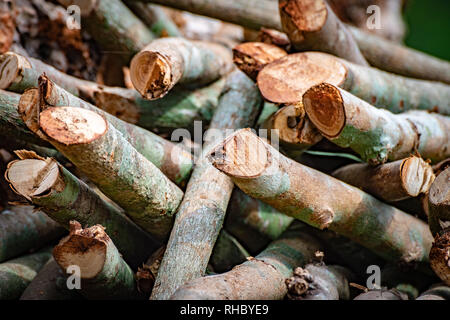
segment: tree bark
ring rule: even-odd
[[[9,181],[13,190],[23,196],[35,206],[44,212],[51,218],[69,230],[70,220],[76,220],[85,226],[92,226],[99,223],[104,226],[121,253],[132,268],[138,268],[158,246],[157,242],[128,218],[121,209],[105,201],[87,185],[54,160],[41,158],[29,153],[25,154],[19,154],[21,159],[9,163],[5,176]]]
[[[417,152],[425,159],[437,162],[450,156],[450,118],[442,115],[420,111],[412,111],[401,114],[393,114],[386,110],[376,108],[344,90],[329,84],[323,83],[309,89],[303,96],[303,104],[310,120],[327,139],[341,147],[349,147],[359,154],[363,160],[373,165],[380,164],[405,158]]]
[[[179,288],[171,297],[172,300],[279,300],[283,299],[287,292],[287,288],[285,284],[285,279],[291,276],[295,267],[304,265],[314,258],[314,253],[322,248],[317,240],[303,231],[305,227],[300,225],[295,226],[293,225],[277,240],[273,241],[266,249],[254,258],[252,258],[228,272],[221,274],[196,279],[185,284]]]
[[[101,225],[97,225],[83,229],[77,221],[70,222],[70,234],[59,242],[53,251],[53,257],[64,273],[70,266],[75,265],[80,268],[81,285],[79,291],[80,294],[89,299],[106,299],[110,300],[129,299],[138,299],[143,297],[138,291],[135,283],[134,274],[132,270],[121,257],[119,252],[110,238]]]
[[[244,74],[238,70],[229,75],[208,131],[206,135],[202,153],[197,163],[187,187],[185,195],[176,216],[172,231],[151,298],[156,300],[169,298],[177,288],[187,281],[203,276],[215,242],[223,222],[226,210],[233,188],[233,183],[228,177],[217,170],[209,163],[205,157],[210,149],[225,136],[227,131],[248,126],[253,124],[261,104],[261,98],[255,84]]]
[[[245,262],[250,255],[240,243],[230,234],[226,230],[222,229],[219,234],[211,255],[209,262],[217,273],[222,273],[226,272],[230,270],[235,266]]]
[[[122,134],[106,121],[103,117],[92,111],[84,109],[71,107],[55,107],[47,109],[40,113],[40,129],[48,136],[49,141],[108,196],[125,210],[127,215],[137,224],[160,240],[164,240],[170,231],[172,226],[174,215],[183,196],[183,192],[174,184],[154,165],[133,148],[124,138]]]
[[[316,52],[304,52],[289,55],[274,62],[262,69],[258,75],[257,82],[264,98],[274,103],[296,103],[302,100],[302,96],[310,87],[325,82],[339,87],[378,107],[384,108],[394,113],[399,113],[410,110],[417,109],[432,111],[446,115],[450,115],[450,86],[442,83],[423,80],[412,79],[391,74],[374,68],[357,65],[324,53]]]
[[[336,179],[297,163],[283,156],[276,150],[254,134],[248,129],[242,129],[227,138],[210,153],[210,159],[214,166],[232,178],[233,182],[242,190],[249,195],[265,202],[286,214],[303,221],[317,228],[332,230],[372,250],[380,256],[388,260],[411,262],[427,262],[432,239],[427,225],[418,219],[379,201],[367,194]],[[245,156],[236,156],[244,152]]]
[[[210,83],[227,74],[232,69],[232,56],[228,49],[220,45],[208,42],[198,41],[191,41],[181,38],[165,38],[153,41],[144,48],[136,55],[133,58],[130,65],[130,74],[132,82],[136,90],[146,99],[152,100],[161,98],[167,94],[176,84],[194,86],[201,86]]]

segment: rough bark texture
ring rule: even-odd
[[[27,287],[21,296],[19,300],[79,300],[83,298],[76,289],[70,290],[67,288],[66,279],[66,275],[53,258],[52,256],[47,263],[46,263]]]
[[[18,111],[19,102],[21,96],[11,92],[0,90],[0,135],[5,138],[6,145],[13,139],[19,143],[27,143],[45,147],[52,147],[49,143],[41,139],[32,133],[22,119]]]
[[[257,82],[262,94],[267,100],[277,103],[296,103],[302,100],[302,96],[310,87],[325,82],[339,87],[378,107],[384,108],[394,113],[400,113],[408,110],[419,109],[437,112],[446,115],[450,115],[450,86],[442,83],[408,78],[388,73],[374,68],[357,65],[322,52],[305,52],[292,54],[279,59],[263,68],[258,75]]]
[[[316,251],[320,250],[320,244],[314,238],[303,232],[304,226],[299,225],[295,226],[293,225],[277,240],[271,243],[265,250],[255,257],[225,273],[196,279],[183,285],[172,295],[171,299],[176,300],[276,300],[283,299],[287,292],[287,288],[285,284],[285,279],[291,276],[294,268],[298,266],[303,266],[312,260]]]
[[[217,170],[207,161],[206,156],[213,146],[224,138],[228,131],[252,125],[258,113],[262,100],[255,85],[245,74],[237,70],[228,76],[226,84],[219,101],[217,109],[214,115],[203,145],[203,153],[197,163],[187,187],[185,195],[176,216],[174,225],[154,288],[151,299],[168,299],[178,287],[190,280],[203,276],[212,250],[222,225],[226,210],[233,188],[233,183],[228,177]]]
[[[159,169],[133,148],[131,144],[126,141],[121,133],[108,123],[103,117],[92,111],[84,109],[71,107],[56,107],[47,109],[40,113],[40,129],[49,137],[49,141],[108,196],[125,210],[127,215],[137,224],[160,240],[164,240],[170,231],[173,221],[173,216],[183,196],[183,192],[164,175]]]
[[[400,114],[393,114],[387,110],[379,109],[360,99],[350,93],[332,85],[324,83],[310,88],[303,96],[303,104],[309,118],[327,139],[341,147],[349,147],[359,154],[363,160],[373,165],[405,158],[417,152],[425,159],[437,162],[450,156],[450,118],[442,115],[420,111],[412,111]]]
[[[279,17],[276,13],[277,7],[276,1],[270,0],[235,0],[231,1],[225,0],[146,0],[142,2],[150,2],[172,7],[178,9],[188,11],[196,14],[203,15],[229,22],[241,25],[248,28],[259,30],[261,26],[280,30],[281,26]]]
[[[307,264],[304,269],[300,267],[295,268],[292,277],[286,279],[286,284],[288,289],[287,298],[291,300],[348,300],[350,297],[350,291],[347,278],[350,272],[344,268],[337,266],[327,266],[323,264]]]
[[[336,179],[297,163],[283,156],[276,150],[254,134],[248,129],[242,129],[229,137],[211,152],[210,158],[214,166],[231,177],[234,183],[247,194],[265,202],[286,214],[292,216],[320,229],[328,228],[368,248],[387,260],[400,260],[406,262],[427,262],[432,239],[427,225],[418,219],[379,201],[367,194]]]
[[[242,243],[252,254],[256,254],[260,252],[272,241],[276,239],[286,230],[293,220],[293,218],[286,216],[270,206],[260,201],[248,196],[240,190],[236,188],[233,192],[227,211],[225,222],[225,229]]]
[[[125,216],[122,210],[104,200],[87,185],[72,174],[53,159],[43,159],[29,153],[25,156],[21,156],[22,160],[18,160],[11,162],[5,175],[16,192],[28,199],[31,203],[67,229],[71,220],[77,220],[84,226],[92,226],[99,223],[104,226],[126,261],[134,268],[140,266],[157,247],[157,242]]]
[[[72,220],[70,227],[70,234],[59,242],[53,251],[53,257],[64,272],[70,265],[76,265],[80,267],[81,286],[79,293],[89,299],[106,299],[110,300],[123,299],[134,299],[143,298],[137,290],[133,271],[121,257],[119,252],[112,241],[106,233],[101,225],[96,225],[90,228],[82,229],[80,224]]]
[[[138,2],[131,0],[126,0],[125,3],[130,7],[134,14],[138,16],[147,26],[154,35],[158,37],[179,37],[183,35],[176,25],[169,16],[164,10],[161,6],[152,4],[146,4]]]
[[[266,65],[274,61],[287,55],[286,51],[274,45],[260,42],[246,42],[238,45],[233,48],[233,61],[237,66],[240,70],[247,74],[252,80],[256,80],[257,75],[262,68]]]
[[[306,50],[321,51],[329,53],[361,65],[369,65],[364,58],[350,32],[334,13],[325,0],[279,0],[279,10],[283,29],[287,34],[294,48],[302,51]]]
[[[67,106],[78,107],[94,111],[106,118],[107,121],[118,130],[129,143],[140,153],[157,167],[170,179],[179,185],[185,185],[190,175],[193,165],[193,160],[191,155],[180,147],[151,132],[121,120],[70,94],[45,77],[40,77],[40,96],[44,101],[40,102],[40,111],[49,106]],[[24,113],[31,114],[38,112],[32,109],[38,107],[35,102],[28,105],[26,103],[23,107],[22,118]]]
[[[120,88],[101,88],[94,93],[94,99],[96,106],[121,119],[147,129],[156,129],[159,131],[167,131],[179,128],[187,128],[192,129],[195,120],[209,122],[218,103],[219,96],[224,84],[224,80],[220,79],[210,85],[193,91],[180,88],[174,89],[161,99],[153,100],[145,100],[136,90]]]
[[[38,252],[4,262],[5,263],[0,264],[0,300],[13,300],[18,299],[26,288],[49,259],[51,256],[51,248],[45,248]]]
[[[140,53],[134,56],[130,65],[130,74],[132,82],[137,91],[145,98],[150,100],[162,98],[165,95],[177,84],[193,87],[207,84],[227,74],[232,69],[232,56],[230,51],[226,48],[220,45],[209,42],[187,40],[183,38],[166,38],[153,41],[140,51]]]
[[[439,81],[450,84],[450,63],[445,61],[399,44],[365,32],[353,27],[348,27],[351,32],[361,51],[368,62],[374,67],[404,76],[421,79]]]
[[[427,193],[435,177],[431,166],[421,158],[416,156],[412,156],[402,160],[399,160],[374,167],[367,164],[352,164],[340,168],[331,174],[338,179],[363,190],[382,200],[389,202],[398,201],[417,196]]]
[[[43,213],[38,211],[34,212],[32,207],[28,206],[16,206],[6,209],[0,213],[0,262],[13,258],[21,254],[29,252],[39,248],[51,241],[58,239],[64,234],[64,229],[48,217]]]
[[[79,6],[81,10],[81,27],[86,30],[100,45],[102,50],[114,53],[124,60],[126,64],[130,58],[147,44],[152,41],[155,37],[142,21],[137,18],[120,0],[58,0],[59,3],[66,7],[74,4]]]

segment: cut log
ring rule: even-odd
[[[71,107],[51,107],[40,113],[40,128],[48,137],[50,142],[75,165],[110,198],[123,208],[133,221],[159,240],[164,240],[167,236],[171,229],[175,212],[178,207],[183,196],[183,192],[174,184],[154,165],[133,148],[131,144],[126,141],[121,133],[112,126],[100,115],[90,110]]]
[[[428,193],[428,192],[435,177],[431,166],[421,158],[416,156],[412,156],[402,160],[399,160],[374,167],[367,164],[352,164],[340,168],[332,173],[334,177],[349,184],[359,188],[378,198],[387,202],[391,202],[398,201]]]
[[[104,226],[126,261],[134,268],[140,266],[157,247],[157,242],[125,216],[122,210],[104,200],[87,185],[54,160],[41,158],[30,152],[25,153],[22,151],[18,156],[23,160],[16,160],[10,163],[5,174],[13,189],[54,220],[69,230],[70,220],[76,220],[85,226],[92,226],[99,223]]]
[[[376,108],[346,91],[327,83],[323,83],[310,88],[303,96],[303,104],[310,120],[327,139],[341,147],[349,147],[359,154],[363,160],[373,165],[405,158],[417,152],[425,159],[429,159],[436,163],[450,156],[450,118],[442,115],[420,111],[412,111],[400,114],[393,114],[386,110]]]
[[[195,41],[191,41],[181,38],[166,38],[156,40],[150,43],[137,54],[133,58],[130,65],[130,76],[133,84],[137,91],[145,98],[151,100],[161,98],[169,92],[176,84],[194,86],[201,86],[210,83],[227,74],[232,69],[232,59],[231,52],[223,46],[209,42]]]
[[[372,250],[380,256],[388,260],[411,262],[427,262],[432,239],[428,226],[420,220],[381,202],[360,190],[336,179],[297,163],[283,156],[275,149],[247,129],[242,129],[229,136],[210,153],[210,159],[214,166],[232,178],[233,182],[242,190],[249,195],[265,202],[286,214],[303,221],[317,228],[332,230]],[[417,236],[411,237],[412,232]]]
[[[138,299],[143,297],[138,291],[135,283],[134,274],[132,270],[121,257],[119,252],[110,238],[101,225],[97,225],[83,229],[78,222],[72,221],[70,225],[70,234],[59,242],[53,251],[53,257],[64,273],[71,266],[78,266],[80,271],[80,286],[79,293],[89,299],[113,300],[126,299]]]

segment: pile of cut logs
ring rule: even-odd
[[[403,0],[57,0],[0,0],[0,163],[2,174],[0,189],[0,299],[49,300],[84,299],[239,299],[335,300],[339,299],[434,300],[450,299],[450,63],[403,46],[405,28],[402,18]],[[373,4],[379,13],[379,28],[369,28],[367,8]]]

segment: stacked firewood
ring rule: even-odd
[[[2,170],[0,228],[0,299],[50,300],[63,299],[283,299],[304,300],[371,299],[394,300],[419,299],[450,299],[450,63],[403,46],[402,0],[158,0],[148,1],[126,0],[1,0],[0,5],[0,165]],[[380,10],[380,28],[368,28],[366,7],[373,5]],[[370,282],[371,270],[378,272],[380,281]]]

